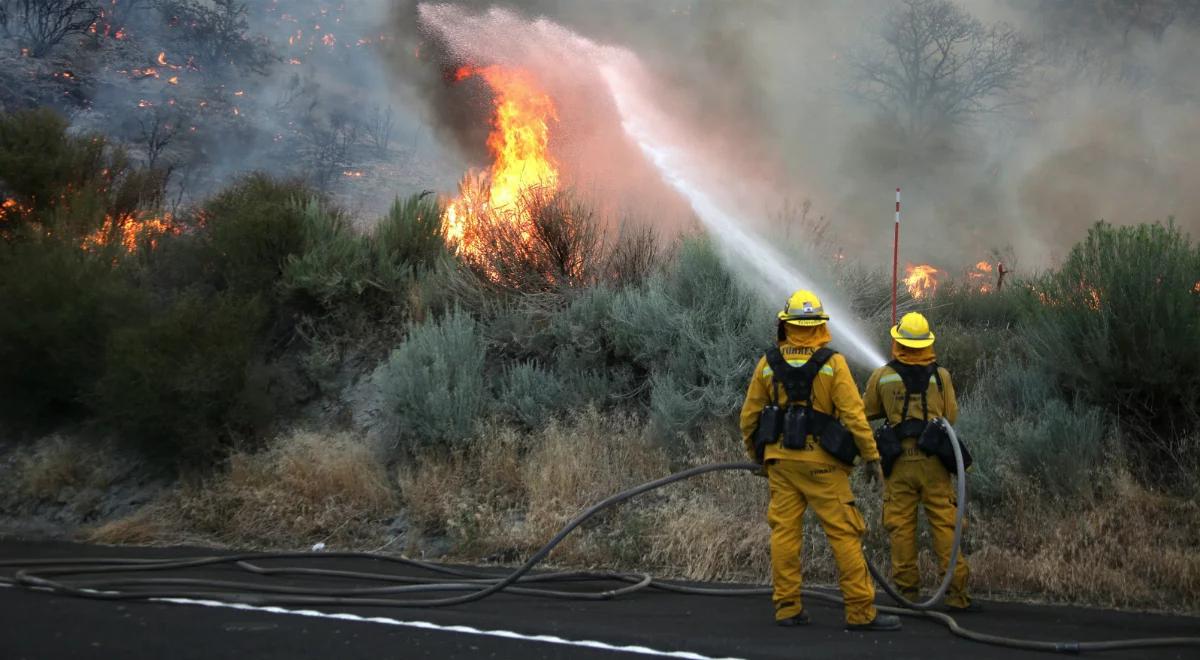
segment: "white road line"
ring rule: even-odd
[[[550,635],[530,635],[504,630],[487,630],[461,625],[442,625],[424,621],[408,621],[384,617],[369,617],[346,613],[329,613],[306,609],[296,610],[273,606],[258,606],[209,600],[182,598],[158,598],[149,600],[188,605],[195,605],[329,619],[364,622],[421,629],[562,645],[644,655],[699,660],[739,660],[735,658],[715,658],[687,651],[664,651],[636,645],[621,646],[593,640],[572,640]]]
[[[312,610],[295,610],[274,606],[260,606],[201,599],[179,598],[152,598],[147,601],[187,605],[193,605],[299,616],[371,623],[517,640],[546,643],[652,656],[678,658],[693,660],[743,660],[735,657],[718,658],[687,651],[664,651],[636,645],[621,646],[593,640],[572,640],[550,635],[530,635],[504,630],[487,630],[461,625],[442,625],[424,621],[407,621],[384,617],[366,617],[349,613],[329,613]],[[0,582],[0,587],[17,587],[10,583]],[[35,588],[36,591],[50,591],[40,588]]]

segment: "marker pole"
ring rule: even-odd
[[[898,247],[899,241],[901,212],[900,207],[900,188],[896,187],[896,198],[894,232],[894,239],[892,285],[892,325],[895,326],[897,322],[897,297],[898,275]]]

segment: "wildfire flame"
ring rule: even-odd
[[[81,247],[85,250],[94,250],[113,242],[118,242],[128,254],[135,252],[142,240],[148,241],[152,249],[157,247],[158,238],[168,233],[177,234],[180,230],[174,223],[171,213],[165,213],[160,216],[145,212],[137,212],[116,217],[106,215],[103,225],[93,233],[84,238]]]
[[[993,289],[991,282],[991,276],[994,270],[993,265],[986,261],[981,261],[974,265],[974,269],[967,271],[967,276],[970,283],[977,288],[980,293],[990,293]]]
[[[921,299],[936,292],[938,284],[938,278],[944,275],[944,272],[929,264],[906,264],[904,282],[911,296],[916,299]]]
[[[14,216],[28,212],[28,208],[22,205],[14,199],[4,199],[0,204],[0,221],[7,220],[9,215]]]
[[[480,76],[493,90],[495,112],[487,144],[493,156],[493,162],[487,174],[468,174],[460,190],[460,197],[448,205],[445,215],[446,237],[461,253],[472,254],[478,250],[468,235],[468,226],[471,215],[480,211],[511,211],[503,214],[508,222],[526,225],[530,220],[520,212],[517,202],[524,191],[534,188],[553,191],[558,189],[559,175],[557,164],[548,152],[550,121],[557,121],[557,111],[550,97],[540,89],[533,77],[526,71],[493,65],[485,67],[460,67],[455,73],[454,80],[463,80],[472,76]]]

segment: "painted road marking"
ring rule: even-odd
[[[504,630],[487,630],[461,625],[442,625],[424,621],[407,621],[384,617],[368,617],[347,613],[329,613],[312,610],[296,610],[273,606],[259,606],[210,600],[182,598],[156,598],[147,600],[180,604],[195,605],[300,616],[372,623],[501,638],[572,646],[611,651],[663,657],[682,658],[693,660],[740,660],[736,658],[715,658],[691,652],[679,651],[663,651],[636,645],[620,646],[592,640],[572,640],[550,635],[530,635]]]
[[[716,658],[686,651],[664,651],[636,645],[615,645],[593,640],[572,640],[550,635],[530,635],[504,630],[487,630],[461,625],[442,625],[424,621],[407,621],[384,617],[368,617],[347,613],[327,613],[314,610],[295,610],[274,606],[257,606],[212,600],[181,598],[151,598],[146,601],[188,605],[194,605],[339,620],[373,623],[421,629],[554,644],[661,657],[681,658],[691,660],[743,660],[735,657]],[[17,587],[9,582],[0,582],[0,587]],[[36,586],[35,591],[54,592]]]

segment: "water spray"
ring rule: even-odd
[[[671,144],[664,136],[669,132],[655,129],[662,121],[660,112],[639,94],[616,66],[601,66],[601,72],[610,89],[624,130],[670,186],[684,197],[710,234],[716,238],[722,251],[753,269],[758,278],[757,285],[763,293],[782,299],[796,288],[818,289],[803,273],[788,265],[787,259],[764,239],[754,234],[709,191],[714,187],[701,184],[697,173],[689,171],[689,163],[697,162],[696,156],[680,144]],[[887,362],[855,321],[849,310],[826,299],[825,306],[838,330],[838,336],[849,344],[850,356],[871,368]]]

